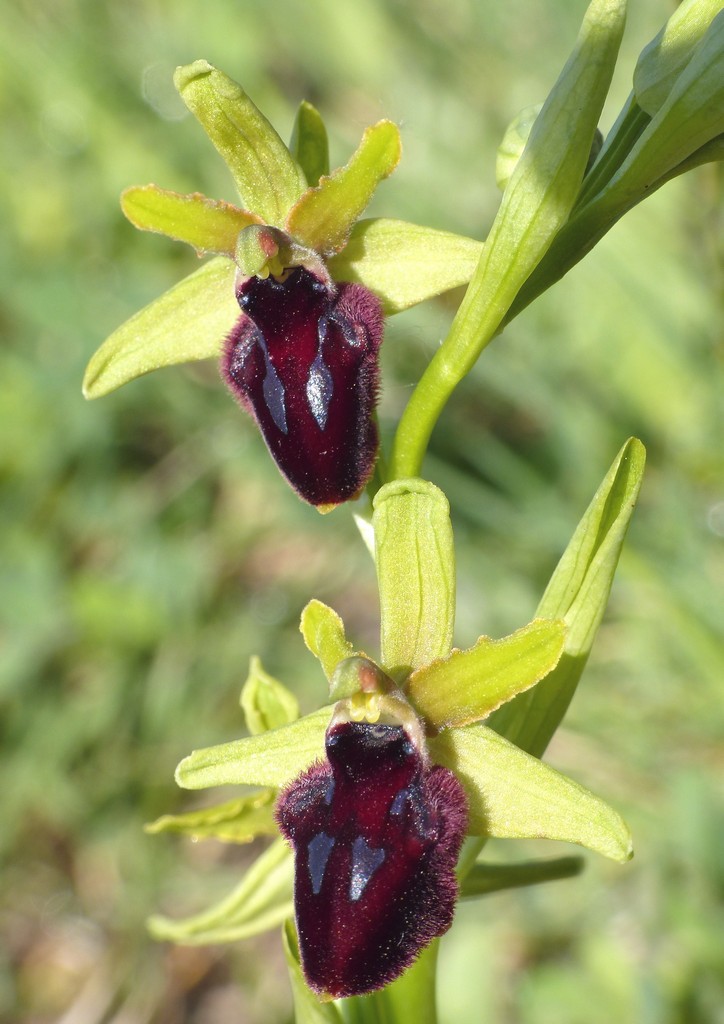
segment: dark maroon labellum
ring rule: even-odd
[[[378,443],[377,431],[372,416],[378,393],[378,351],[382,340],[383,324],[380,302],[362,285],[344,284],[334,291],[307,269],[300,267],[289,272],[285,279],[251,277],[242,284],[237,296],[243,314],[228,338],[222,358],[222,375],[233,394],[255,418],[276,464],[302,498],[315,505],[334,505],[357,496],[371,475]]]
[[[281,793],[276,815],[282,833],[293,845],[295,856],[295,906],[302,964],[310,988],[336,998],[366,993],[390,983],[409,966],[422,948],[451,925],[457,891],[454,870],[468,819],[463,789],[451,771],[439,766],[428,766],[402,726],[344,722],[329,727],[326,741],[327,761],[314,764]]]

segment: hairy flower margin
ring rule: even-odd
[[[301,718],[294,696],[253,658],[241,700],[250,737],[192,753],[177,767],[176,780],[183,788],[198,789],[228,784],[261,787],[218,806],[157,820],[148,831],[170,831],[237,842],[283,833],[295,849],[276,838],[224,902],[184,922],[156,916],[149,924],[155,937],[197,945],[246,938],[296,916],[299,940],[286,924],[285,939],[292,972],[301,966],[309,986],[321,999],[365,993],[395,979],[450,922],[455,889],[452,869],[463,833],[467,834],[457,872],[462,897],[479,897],[500,888],[565,877],[580,870],[580,860],[571,858],[504,866],[475,861],[486,838],[549,838],[576,843],[621,862],[631,857],[631,838],[621,817],[597,797],[538,760],[575,690],[602,614],[643,472],[644,453],[639,441],[626,443],[601,485],[550,582],[533,621],[501,641],[482,636],[469,650],[453,649],[455,566],[448,504],[441,491],[419,478],[384,486],[375,497],[372,527],[381,606],[381,650],[377,664],[351,644],[338,614],[317,600],[307,604],[300,625],[307,648],[320,660],[333,702]],[[344,794],[344,814],[334,799],[335,785],[344,781],[330,743],[366,743],[364,727],[386,726],[392,744],[407,737],[409,754],[402,770],[382,756],[379,795],[373,798],[362,767]],[[404,824],[393,818],[404,797],[411,806]],[[412,851],[407,860],[385,858],[397,846]],[[355,773],[358,761],[345,754],[340,768]],[[321,915],[328,925],[321,933],[314,924]],[[415,832],[425,822],[424,846]],[[388,908],[383,900],[386,891],[396,897]]]
[[[330,174],[327,137],[320,114],[306,101],[300,105],[289,149],[239,85],[201,59],[176,71],[175,82],[180,94],[228,166],[244,204],[239,207],[198,194],[182,195],[151,185],[127,189],[122,196],[122,210],[134,225],[193,245],[198,255],[215,257],[113,333],[91,360],[83,383],[86,397],[97,397],[150,370],[190,360],[221,356],[222,375],[233,395],[255,419],[278,466],[300,496],[324,511],[359,494],[372,472],[379,442],[373,414],[378,392],[378,356],[385,317],[469,281],[481,253],[482,243],[446,232],[385,218],[359,220],[379,183],[396,169],[401,153],[399,130],[388,120],[368,127],[350,161]]]

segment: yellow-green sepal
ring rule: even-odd
[[[383,218],[368,218],[355,223],[343,250],[328,261],[329,271],[336,280],[362,283],[381,299],[384,312],[388,315],[400,312],[421,302],[467,283],[475,271],[483,246],[482,242],[463,236],[399,220]]]
[[[146,924],[153,938],[187,945],[203,945],[238,941],[278,927],[293,911],[293,859],[290,847],[279,838],[250,867],[239,884],[227,897],[204,912],[178,920],[159,915],[152,916]]]
[[[527,753],[484,725],[476,724],[464,728],[446,730],[430,741],[430,752],[434,760],[453,771],[464,788],[468,802],[469,818],[468,832],[472,835],[502,838],[545,838],[575,843],[622,863],[632,857],[632,843],[629,829],[618,813],[599,798],[578,784]]]
[[[201,789],[220,785],[235,784],[280,788],[288,784],[315,760],[324,757],[324,737],[334,707],[327,705],[286,726],[254,736],[194,751],[180,762],[176,770],[176,782],[183,789]]]
[[[274,806],[276,798],[276,790],[264,789],[251,794],[210,807],[177,815],[164,815],[143,827],[147,834],[171,833],[187,835],[195,840],[211,838],[224,842],[235,843],[248,843],[259,836],[274,836],[278,831],[274,816]]]
[[[447,655],[451,649],[455,612],[455,559],[448,501],[441,490],[428,481],[415,478],[386,483],[374,498],[373,524],[375,536],[375,554],[380,600],[381,630],[381,664],[399,684],[413,671]]]
[[[224,340],[241,314],[234,296],[235,264],[224,257],[215,257],[133,316],[110,335],[90,360],[83,381],[83,395],[90,399],[101,397],[134,379],[161,367],[202,359],[219,357]]]
[[[229,168],[245,207],[257,214],[268,224],[282,227],[288,211],[308,186],[303,172],[273,127],[237,83],[204,60],[198,60],[177,69],[173,80],[184,102],[200,123]]]
[[[257,735],[290,724],[299,718],[299,706],[296,696],[278,680],[265,671],[258,656],[251,656],[248,674],[240,695],[240,704],[244,713],[247,729],[251,735]]]

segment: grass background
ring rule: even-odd
[[[137,234],[121,217],[116,198],[125,185],[147,183],[234,199],[228,173],[171,89],[172,68],[202,55],[238,79],[286,137],[300,97],[315,101],[328,121],[334,162],[344,162],[367,124],[385,115],[402,124],[404,162],[375,198],[374,211],[484,238],[497,206],[493,156],[505,126],[522,106],[543,99],[572,45],[585,5],[581,0],[353,0],[214,0],[131,0],[120,6],[84,0],[9,0],[0,41],[1,380],[0,826],[0,1019],[15,1024],[275,1024],[290,1020],[289,996],[277,934],[226,949],[182,950],[155,945],[145,936],[144,917],[154,909],[188,913],[230,889],[254,851],[143,835],[142,822],[190,803],[171,782],[174,765],[190,748],[234,738],[242,728],[237,696],[252,652],[298,693],[306,710],[322,699],[324,681],[296,631],[300,609],[314,595],[338,608],[355,640],[374,651],[378,612],[372,570],[345,509],[323,519],[285,488],[251,425],[223,393],[213,365],[178,368],[140,380],[101,402],[86,405],[79,394],[83,365],[108,331],[195,266],[194,254],[161,238]],[[670,185],[625,219],[579,267],[510,326],[460,388],[434,436],[425,471],[451,498],[459,559],[458,644],[511,630],[528,620],[560,552],[621,442],[635,432],[650,451],[647,477],[608,612],[580,691],[548,759],[623,810],[635,832],[636,859],[624,868],[591,858],[583,878],[464,905],[442,946],[442,1024],[608,1024],[611,1020],[697,1024],[724,1021],[723,551],[721,175],[711,166]],[[393,318],[383,352],[382,423],[389,431],[449,323],[457,295]],[[675,6],[667,0],[631,0],[630,20],[603,130],[628,93],[636,54]],[[490,852],[501,858],[563,852],[550,844],[498,843]]]

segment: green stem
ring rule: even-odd
[[[605,188],[625,159],[639,137],[652,118],[637,105],[633,92],[628,99],[606,139],[594,166],[584,179],[581,190],[574,207],[574,211],[580,209]]]
[[[436,971],[439,940],[434,940],[421,954],[413,966],[396,981],[381,990],[370,995],[351,998],[342,1001],[341,1006],[345,1024],[437,1024],[436,993]]]

